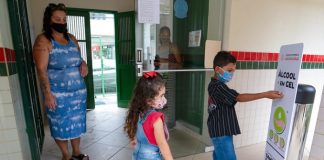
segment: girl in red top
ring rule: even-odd
[[[144,74],[137,82],[127,115],[125,124],[124,129],[127,133],[130,139],[135,146],[132,159],[135,160],[161,160],[163,155],[164,160],[171,160],[173,159],[167,140],[169,136],[167,128],[164,122],[164,117],[163,113],[157,111],[158,109],[162,109],[165,105],[167,101],[165,97],[165,83],[160,75],[153,71]]]

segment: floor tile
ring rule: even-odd
[[[170,148],[174,157],[182,157],[186,156],[200,153],[204,152],[206,145],[197,139],[182,131],[176,129],[172,129],[171,131],[170,129],[170,138],[169,142]]]
[[[122,148],[119,152],[109,159],[110,160],[131,160],[132,158],[131,159],[132,155],[132,152],[133,150],[129,148]]]
[[[87,112],[87,132],[81,139],[81,151],[89,155],[91,160],[130,160],[133,152],[133,148],[129,143],[128,138],[123,129],[126,112],[127,110],[123,108],[118,108],[115,103],[117,102],[112,100],[110,96],[101,97],[100,102],[101,105],[97,105],[95,109]],[[175,129],[170,129],[170,140],[168,141],[175,160],[212,160],[212,152],[203,153],[206,145],[183,131]],[[236,152],[238,160],[255,160],[264,159],[265,142],[258,144],[236,149]],[[45,128],[45,138],[42,156],[42,160],[61,160],[61,154],[59,149],[52,138],[51,139],[48,127],[47,125]],[[72,147],[69,144],[70,152]],[[107,101],[104,101],[106,97]]]
[[[98,143],[100,143],[112,146],[116,146],[123,147],[128,145],[129,141],[129,140],[125,133],[115,132],[117,133],[112,133],[99,140]]]
[[[118,152],[121,148],[122,147],[118,147],[102,144],[98,143],[94,143],[84,150],[84,153],[88,154],[91,160],[105,160],[110,158]]]

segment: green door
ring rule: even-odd
[[[134,10],[129,12],[117,13],[116,34],[116,51],[117,85],[117,94],[118,106],[123,108],[127,107],[131,98],[133,89],[136,81],[135,58],[135,14]]]
[[[16,64],[19,80],[24,113],[25,118],[26,122],[26,130],[28,137],[30,148],[31,155],[33,160],[40,160],[41,152],[44,140],[44,134],[43,123],[37,87],[36,81],[37,83],[35,68],[33,61],[32,54],[32,45],[30,36],[28,18],[25,0],[7,0],[10,19],[11,33],[12,34],[14,50],[16,54]]]
[[[68,31],[75,36],[78,41],[80,47],[81,53],[81,57],[87,62],[88,68],[88,74],[85,79],[87,88],[87,109],[95,109],[94,92],[92,65],[91,41],[90,24],[90,16],[89,11],[77,9],[72,9],[68,8],[67,12],[68,12],[67,20],[68,26]]]

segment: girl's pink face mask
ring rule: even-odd
[[[157,100],[154,100],[153,105],[152,107],[156,109],[163,109],[165,106],[167,102],[167,100],[164,96],[159,99]]]

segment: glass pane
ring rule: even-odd
[[[73,34],[76,38],[78,40],[84,40],[86,39],[85,32],[85,17],[81,16],[73,16],[69,15],[67,16],[68,20],[67,25],[68,23],[68,29],[69,33]]]
[[[96,104],[98,104],[102,96],[106,96],[108,94],[116,94],[116,75],[115,42],[115,35],[114,18],[113,14],[98,13],[94,12],[90,12],[91,43],[92,61],[93,72],[94,92],[96,95]]]

